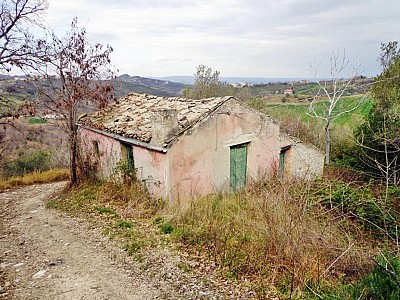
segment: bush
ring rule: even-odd
[[[46,171],[50,169],[51,165],[51,160],[50,155],[48,151],[42,150],[25,155],[24,153],[20,153],[20,157],[18,159],[7,164],[3,168],[3,170],[5,177],[22,176],[28,173]]]
[[[368,230],[369,233],[377,237],[383,237],[395,240],[397,235],[398,227],[400,223],[400,219],[395,206],[398,189],[390,189],[389,198],[385,200],[384,193],[384,188],[382,191],[377,183],[373,181],[361,184],[350,183],[339,180],[328,180],[324,179],[314,184],[313,196],[311,198],[323,205],[327,208],[334,211],[338,214],[344,215],[352,219],[362,228]]]
[[[165,234],[169,234],[173,232],[174,230],[174,228],[172,224],[168,222],[163,224],[160,227],[161,232]]]
[[[398,255],[394,255],[390,253],[386,252],[378,256],[376,260],[377,264],[372,269],[370,273],[361,280],[359,284],[355,286],[352,295],[352,299],[356,299],[391,300],[396,300],[400,299],[400,288],[398,283],[394,277],[397,277],[397,281],[399,280],[400,272],[400,259]]]

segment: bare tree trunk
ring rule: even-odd
[[[72,187],[74,185],[78,182],[77,169],[77,142],[76,137],[71,137],[70,146],[70,187]]]
[[[75,123],[75,114],[73,108],[70,113],[69,121],[70,133],[70,187],[71,187],[76,184],[77,184],[78,180],[78,171],[77,173],[78,165],[78,150],[77,131],[77,127]]]
[[[325,164],[328,165],[330,164],[330,157],[331,143],[330,126],[330,122],[328,122],[325,127]]]

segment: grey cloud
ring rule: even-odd
[[[330,50],[345,47],[351,57],[360,56],[370,74],[376,74],[379,70],[376,61],[379,51],[380,42],[398,39],[400,2],[396,0],[385,0],[385,6],[378,0],[284,0],[278,1],[272,0],[224,1],[218,0],[196,1],[173,0],[169,1],[156,0],[152,1],[136,0],[107,1],[71,0],[80,8],[78,16],[80,20],[88,20],[88,33],[93,40],[104,43],[109,42],[115,49],[115,60],[128,68],[143,69],[143,73],[154,72],[154,75],[172,75],[187,69],[186,74],[192,74],[195,66],[201,63],[215,64],[225,76],[244,75],[279,77],[290,72],[294,73],[289,77],[309,75],[308,62],[312,60],[321,60],[328,59]],[[59,6],[64,9],[56,12],[52,19],[61,23],[59,16],[66,17],[74,12],[74,8],[68,9],[65,4]],[[156,72],[167,72],[170,74],[162,74]],[[224,70],[228,70],[229,74],[224,74]]]

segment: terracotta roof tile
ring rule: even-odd
[[[152,138],[152,119],[157,110],[175,109],[177,113],[177,119],[178,127],[173,129],[176,132],[181,132],[208,115],[223,103],[233,97],[218,97],[199,100],[188,99],[179,97],[170,97],[172,98],[154,96],[145,94],[131,93],[126,96],[107,106],[104,109],[83,117],[79,121],[80,124],[96,128],[107,132],[114,133],[127,137],[136,139],[143,142],[150,142]]]

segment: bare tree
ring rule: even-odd
[[[60,39],[53,33],[51,36],[52,41],[46,45],[48,55],[45,60],[47,68],[38,70],[41,72],[41,79],[46,78],[46,83],[39,86],[40,103],[48,110],[51,111],[59,118],[58,122],[63,130],[68,134],[70,149],[70,184],[73,185],[78,182],[78,164],[79,154],[77,124],[78,116],[81,112],[83,108],[89,105],[94,105],[98,107],[103,107],[110,99],[114,99],[114,95],[112,85],[109,79],[113,78],[113,73],[111,67],[110,55],[113,50],[108,44],[104,50],[101,44],[92,45],[88,42],[85,28],[79,28],[77,24],[77,18],[73,19],[69,32],[64,37]]]
[[[12,67],[22,68],[26,66],[30,66],[38,62],[37,57],[39,53],[43,50],[41,40],[35,40],[33,36],[29,31],[29,27],[33,25],[41,26],[41,18],[48,7],[48,0],[2,0],[0,10],[0,69],[9,72]]]
[[[309,105],[309,115],[316,118],[320,119],[324,122],[325,142],[325,164],[330,164],[331,140],[331,130],[334,120],[357,109],[367,98],[367,94],[366,94],[354,102],[350,102],[345,96],[351,88],[354,88],[357,77],[360,75],[360,64],[351,65],[349,60],[346,57],[346,52],[340,53],[339,50],[336,52],[332,52],[330,59],[330,78],[322,81],[317,80],[318,87],[318,91],[312,99]],[[311,66],[314,71],[315,78],[317,78],[319,66],[315,64]],[[350,74],[347,74],[347,78],[342,76],[350,69]],[[324,97],[328,99],[326,101],[320,99]]]
[[[6,73],[10,72],[12,68],[23,69],[38,65],[40,61],[39,57],[43,57],[43,40],[35,40],[29,30],[34,26],[43,27],[41,20],[48,6],[48,0],[1,0],[0,9],[0,73]],[[21,105],[4,93],[0,93],[0,124],[4,132],[10,125],[14,126],[13,118],[17,118],[22,113],[33,113],[34,109],[28,102]],[[13,141],[6,137],[6,135],[3,131],[0,135],[0,156],[4,151]]]

